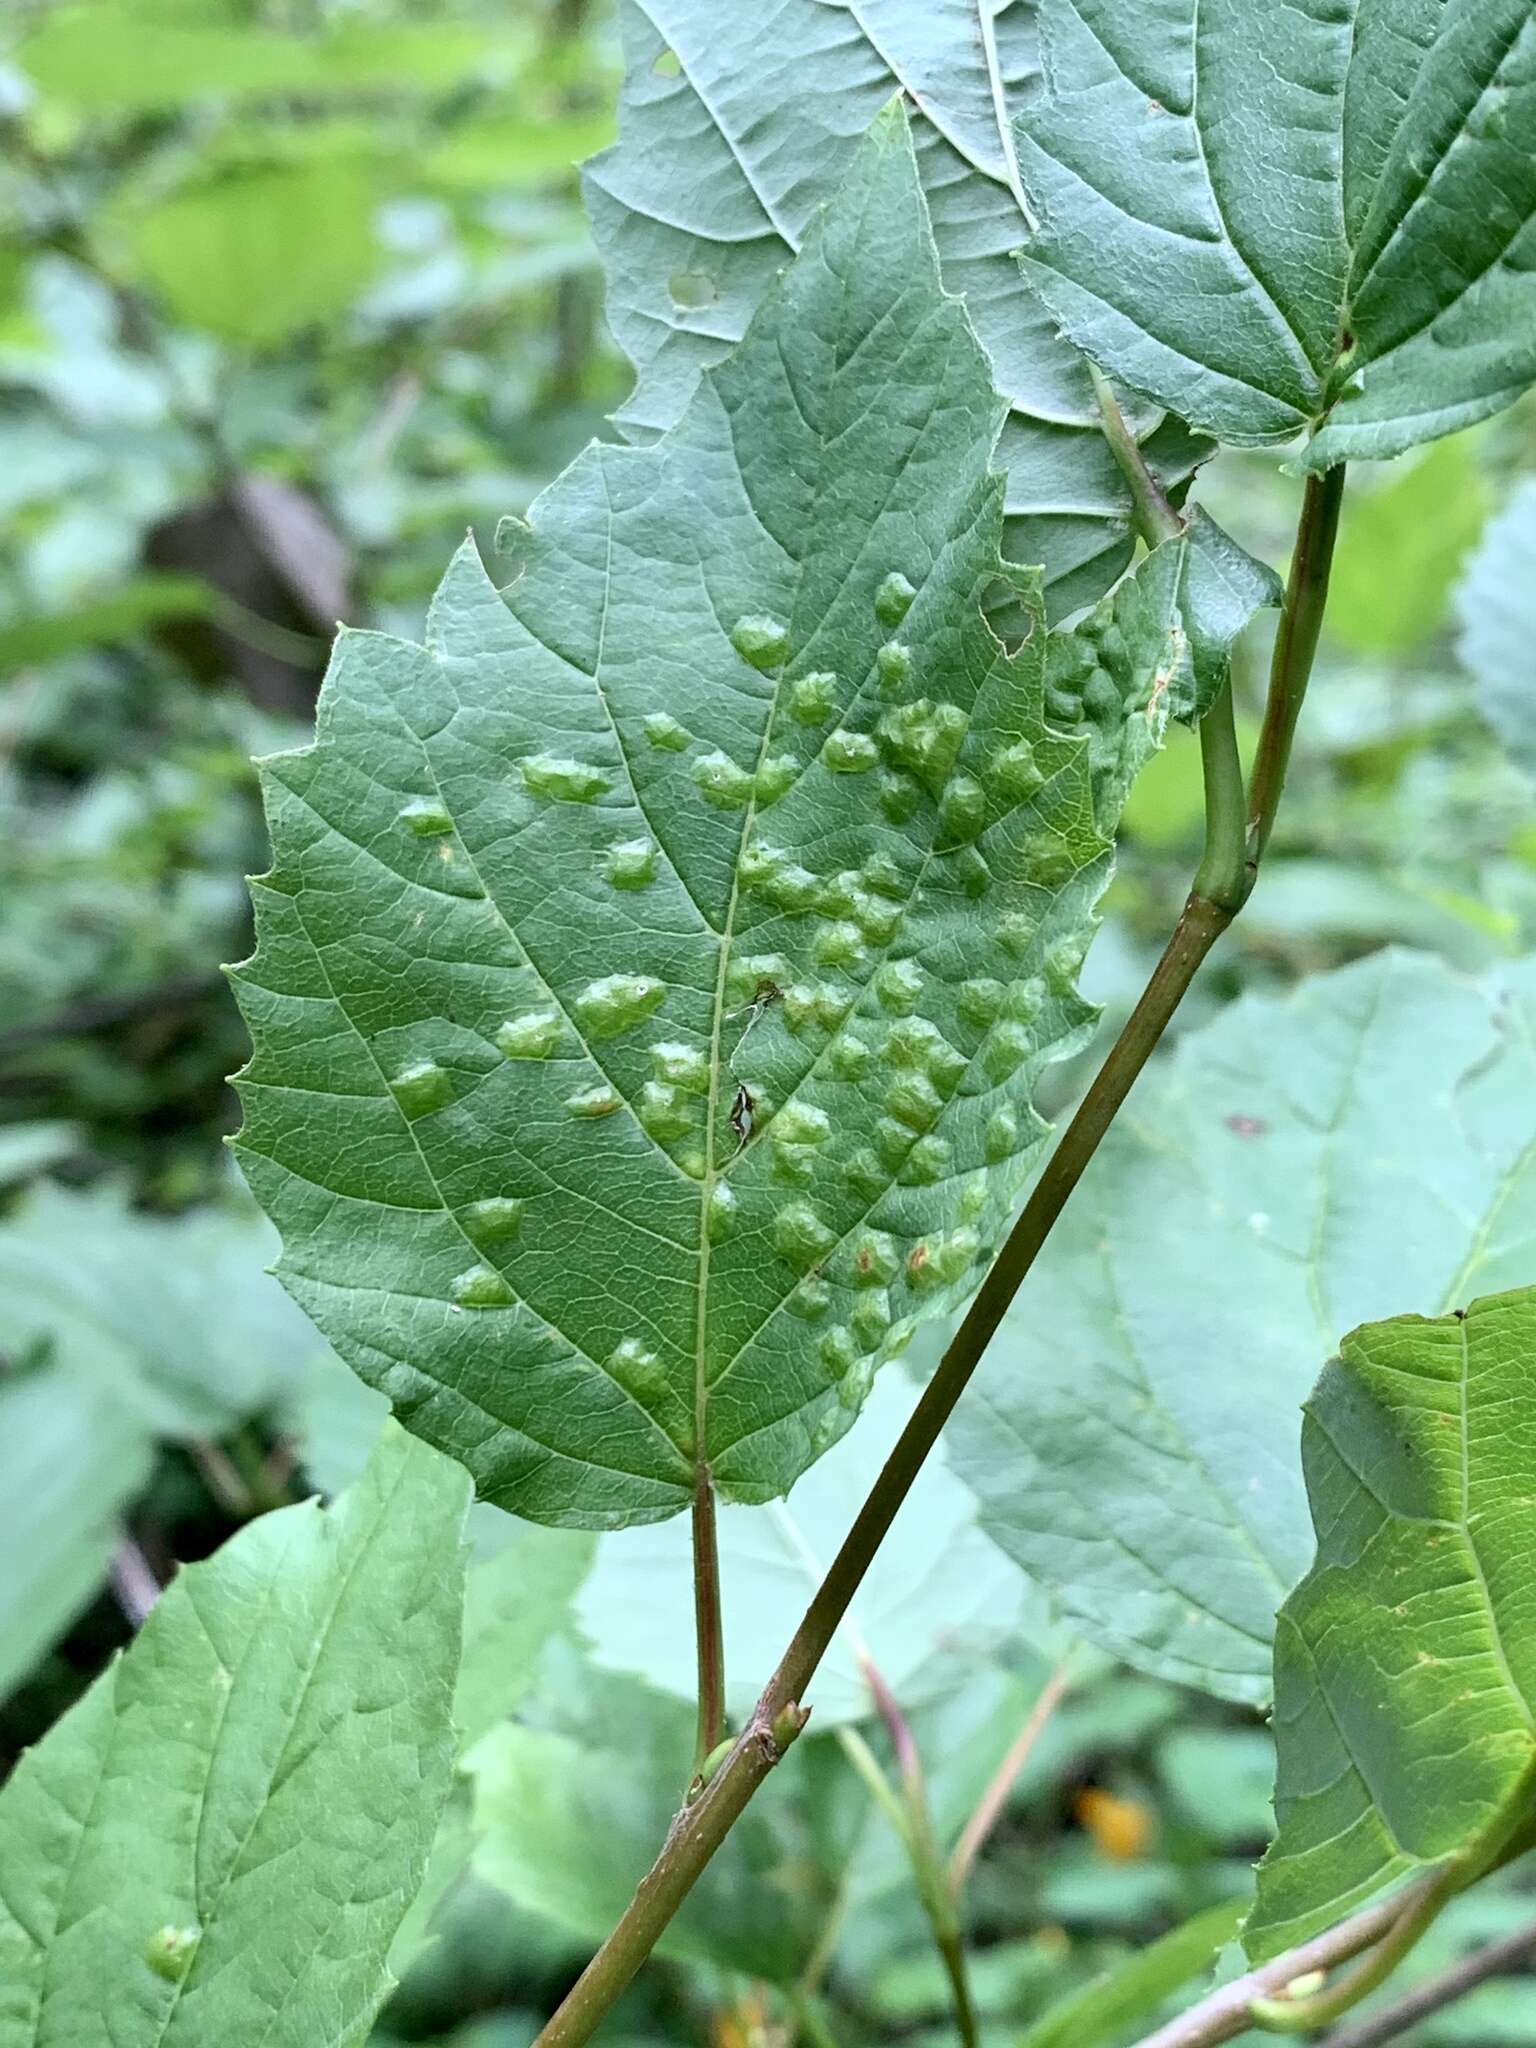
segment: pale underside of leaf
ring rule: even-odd
[[[1012,122],[1038,80],[1034,6],[1023,0],[936,0],[917,8],[887,0],[783,0],[761,7],[722,8],[708,0],[626,0],[621,140],[586,169],[587,198],[607,275],[609,322],[637,368],[637,386],[618,418],[632,436],[647,437],[676,420],[701,371],[739,339],[778,272],[800,246],[817,208],[836,194],[864,128],[895,92],[912,104],[918,160],[947,288],[962,295],[1010,411],[998,452],[1007,473],[1008,553],[1044,568],[1048,611],[1057,617],[1097,598],[1130,561],[1133,543],[1127,492],[1101,433],[1095,400],[1081,358],[1021,282],[1013,256],[1032,225],[1016,172]],[[1210,446],[1150,409],[1140,419],[1149,457],[1170,483],[1186,477]]]
[[[1470,1879],[1529,1824],[1536,1779],[1536,1665],[1531,1562],[1536,1528],[1536,1289],[1487,1297],[1438,1321],[1411,1316],[1362,1327],[1347,1338],[1308,1406],[1303,1452],[1319,1554],[1282,1611],[1276,1636],[1277,1838],[1260,1869],[1257,1906],[1244,1935],[1251,1955],[1263,1960],[1333,1923],[1394,1878],[1448,1864]]]
[[[904,121],[889,113],[736,356],[705,375],[678,426],[652,448],[591,447],[535,507],[519,581],[499,595],[466,549],[438,592],[425,650],[375,635],[344,635],[322,698],[315,747],[265,765],[276,866],[256,888],[258,951],[236,980],[256,1051],[242,1081],[244,1167],[286,1240],[279,1275],[343,1355],[419,1433],[468,1464],[483,1495],[536,1519],[603,1527],[661,1518],[686,1505],[702,1465],[730,1497],[771,1498],[839,1435],[916,1319],[964,1296],[1004,1224],[1041,1128],[1028,1103],[1039,1067],[1077,1043],[1090,1015],[1074,987],[1111,851],[1105,831],[1187,665],[1177,555],[1159,552],[1096,619],[1079,658],[1049,671],[1036,582],[1011,571],[1033,626],[1016,654],[993,638],[979,601],[1000,570],[1001,484],[987,471],[1001,410],[961,305],[941,292]]]
[[[1439,1313],[1478,1290],[1515,1284],[1536,1264],[1536,980],[1529,962],[1479,987],[1429,959],[1386,953],[1312,982],[1291,999],[1248,998],[1183,1043],[1168,1066],[1139,1087],[1038,1264],[951,1431],[956,1467],[982,1498],[982,1523],[1092,1639],[1139,1668],[1256,1705],[1269,1697],[1273,1615],[1311,1553],[1296,1446],[1298,1406],[1346,1328],[1411,1301]]]
[[[928,1463],[806,1696],[819,1730],[872,1717],[876,1711],[865,1662],[870,1658],[907,1711],[963,1682],[976,1657],[1018,1633],[1036,1641],[1046,1630],[1042,1604],[1011,1563],[974,1529],[974,1502],[940,1455]],[[888,1373],[878,1379],[860,1428],[799,1480],[788,1500],[756,1508],[726,1507],[719,1516],[719,1537],[728,1663],[728,1707],[737,1718],[748,1714],[762,1679],[820,1581],[848,1522],[849,1505],[868,1491],[911,1412],[917,1393],[903,1374]],[[577,1616],[599,1662],[691,1700],[695,1689],[686,1528],[674,1523],[602,1538],[577,1602]]]
[[[362,2039],[385,1991],[388,1944],[419,1883],[452,1772],[452,1681],[458,1657],[463,1583],[460,1543],[469,1486],[450,1463],[393,1429],[358,1486],[330,1512],[306,1504],[260,1518],[209,1561],[182,1570],[131,1647],[18,1766],[0,1797],[0,2042],[18,2048],[202,2048],[212,2041],[295,2048]]]
[[[1526,480],[1487,527],[1456,596],[1461,626],[1458,654],[1475,684],[1482,711],[1514,759],[1536,774],[1536,480]]]
[[[1313,431],[1304,459],[1314,469],[1352,458],[1382,458],[1506,407],[1536,376],[1536,22],[1524,0],[1350,0],[1341,6],[1253,8],[1244,0],[1154,0],[1130,10],[1111,0],[1040,0],[1045,92],[1023,115],[1017,139],[1021,178],[1042,219],[1025,257],[1029,279],[1072,337],[1114,375],[1227,441],[1258,445]]]

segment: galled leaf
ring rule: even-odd
[[[1444,1867],[1452,1884],[1475,1878],[1531,1826],[1536,1785],[1536,1659],[1530,1566],[1536,1531],[1536,1288],[1476,1300],[1468,1310],[1432,1320],[1410,1315],[1358,1328],[1347,1338],[1307,1407],[1302,1450],[1319,1551],[1312,1569],[1283,1606],[1276,1632],[1277,1839],[1260,1867],[1257,1904],[1244,1935],[1251,1956],[1262,1961],[1334,1922],[1383,1886],[1407,1875]]]
[[[419,1434],[467,1463],[483,1496],[534,1519],[603,1527],[661,1518],[686,1505],[701,1466],[736,1500],[778,1494],[849,1426],[874,1373],[924,1316],[964,1297],[1006,1221],[1040,1131],[1029,1097],[1040,1066],[1077,1044],[1091,1013],[1075,991],[1120,797],[1187,663],[1173,558],[1160,549],[1051,687],[1093,739],[1053,728],[1037,578],[1009,571],[1032,625],[1016,654],[997,642],[979,603],[1000,572],[1002,484],[987,468],[1002,412],[962,307],[941,290],[904,119],[891,109],[736,355],[705,376],[679,425],[650,449],[592,446],[535,506],[520,580],[500,595],[466,549],[437,594],[427,649],[369,633],[343,636],[321,702],[316,746],[265,765],[276,866],[255,888],[259,951],[236,979],[256,1050],[243,1078],[245,1170],[285,1237],[279,1275],[343,1355]]]
[[[1139,1085],[1040,1259],[949,1432],[954,1464],[982,1498],[982,1525],[1046,1588],[1087,1636],[1140,1669],[1259,1704],[1269,1696],[1273,1614],[1311,1555],[1297,1451],[1297,1408],[1345,1329],[1412,1299],[1436,1314],[1480,1289],[1517,1284],[1536,1266],[1536,961],[1478,985],[1423,957],[1387,952],[1307,984],[1291,998],[1248,997],[1184,1040],[1168,1066]]]
[[[54,2040],[78,2048],[204,2048],[212,2040],[313,2048],[320,2015],[326,2040],[351,2047],[363,2039],[387,1985],[385,1952],[420,1880],[451,1777],[451,1692],[459,1651],[463,1581],[460,1540],[469,1487],[450,1463],[392,1429],[359,1485],[329,1512],[308,1503],[260,1517],[211,1558],[178,1574],[129,1650],[20,1764],[0,1795],[0,2041],[8,2048]]]
[[[1225,441],[1256,445],[1314,431],[1304,459],[1317,469],[1351,458],[1381,458],[1478,420],[1511,403],[1536,377],[1536,20],[1527,0],[1346,0],[1320,7],[1255,7],[1242,0],[1152,0],[1130,8],[1108,0],[1039,0],[1045,91],[1018,124],[1019,173],[1042,218],[1025,260],[1030,281],[1073,339],[1111,373]]]
[[[627,0],[623,10],[626,64],[619,143],[586,169],[587,201],[606,272],[609,322],[637,368],[637,384],[618,420],[637,439],[673,423],[704,369],[738,340],[817,213],[846,179],[863,128],[896,90],[913,104],[917,156],[946,287],[962,296],[1010,409],[1000,453],[1007,467],[1008,553],[1044,568],[1048,609],[1057,617],[1097,598],[1130,561],[1133,541],[1126,488],[1103,437],[1085,365],[1021,282],[1012,254],[1028,236],[1029,218],[1015,171],[1011,121],[1038,78],[1034,7],[1024,0],[927,0],[923,6],[787,0],[772,8],[721,7],[709,0]],[[1175,421],[1146,413],[1147,455],[1171,482],[1211,450]],[[1247,607],[1272,602],[1259,581]],[[1244,556],[1248,578],[1263,573]]]

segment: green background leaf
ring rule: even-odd
[[[0,1583],[0,1700],[19,1684],[98,1591],[119,1532],[117,1518],[148,1479],[152,1446],[148,1429],[104,1386],[91,1384],[62,1369],[45,1367],[0,1378],[0,1553],[8,1562]]]
[[[871,1717],[876,1709],[860,1667],[861,1651],[871,1657],[906,1711],[966,1681],[974,1659],[1022,1628],[1029,1641],[1050,1637],[1043,1602],[974,1525],[974,1503],[938,1454],[925,1466],[806,1696],[818,1729]],[[725,1507],[719,1517],[729,1711],[744,1720],[845,1534],[855,1504],[866,1496],[915,1403],[915,1389],[894,1370],[876,1381],[862,1426],[798,1481],[788,1500],[757,1508]],[[690,1553],[686,1525],[678,1521],[603,1537],[576,1606],[579,1622],[600,1665],[637,1674],[660,1689],[691,1701],[695,1694]]]
[[[153,1610],[132,1648],[21,1763],[0,1795],[0,2042],[60,2040],[86,2048],[189,2048],[219,2039],[313,2048],[317,2013],[335,2043],[360,2043],[386,1986],[385,1951],[419,1883],[451,1775],[451,1684],[459,1650],[466,1479],[452,1464],[392,1429],[359,1485],[330,1512],[306,1504],[259,1518],[207,1562],[186,1567]]]
[[[1310,467],[1389,455],[1485,417],[1514,401],[1536,376],[1536,23],[1526,0],[1349,0],[1334,9],[1252,8],[1243,0],[1162,0],[1129,9],[1109,0],[1039,0],[1045,92],[1018,124],[1019,170],[1042,221],[1026,255],[1027,276],[1072,338],[1114,375],[1229,443],[1281,442],[1324,421],[1303,457]]]
[[[1302,1449],[1319,1553],[1311,1570],[1283,1607],[1276,1632],[1277,1838],[1260,1868],[1257,1905],[1243,1937],[1254,1959],[1268,1959],[1340,1918],[1391,1880],[1454,1862],[1468,1882],[1529,1826],[1536,1773],[1536,1664],[1531,1627],[1531,1559],[1536,1541],[1536,1288],[1479,1299],[1463,1312],[1433,1320],[1407,1315],[1352,1331],[1308,1404]]]
[[[1474,984],[1425,957],[1386,951],[1279,997],[1247,997],[1183,1040],[1171,1060],[1137,1087],[999,1333],[949,1432],[954,1464],[982,1500],[982,1523],[1093,1640],[1142,1669],[1256,1704],[1269,1695],[1273,1614],[1308,1562],[1310,1539],[1296,1448],[1298,1407],[1345,1329],[1415,1299],[1431,1313],[1526,1276],[1536,1264],[1536,1157],[1529,1106],[1536,1097],[1536,962]]]
[[[1078,1043],[1091,1014],[1074,987],[1110,858],[1107,829],[1187,651],[1176,607],[1178,558],[1159,551],[1062,665],[1047,655],[1033,579],[1013,573],[1034,627],[1016,655],[992,637],[978,600],[999,572],[1002,482],[986,469],[1001,411],[960,305],[940,290],[904,123],[893,109],[739,352],[705,379],[680,425],[654,449],[591,446],[536,505],[518,582],[499,595],[466,549],[438,592],[426,650],[370,633],[343,636],[321,703],[316,747],[265,764],[276,867],[255,889],[259,949],[236,983],[257,1050],[243,1078],[242,1162],[286,1240],[279,1276],[362,1377],[387,1392],[407,1425],[468,1464],[484,1496],[535,1519],[603,1527],[661,1518],[686,1506],[701,1462],[729,1498],[759,1502],[783,1491],[852,1421],[879,1361],[971,1288],[1007,1218],[1040,1130],[1029,1096],[1040,1067]],[[738,1087],[756,1103],[750,1144],[730,1124]]]

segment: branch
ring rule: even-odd
[[[1397,1926],[1407,1906],[1438,1881],[1431,1877],[1387,1900],[1369,1906],[1332,1929],[1211,1992],[1205,1999],[1137,2044],[1137,2048],[1210,2048],[1248,2031],[1253,2024],[1251,2010],[1254,2001],[1282,1995],[1290,1983],[1347,1962],[1381,1941]]]
[[[1419,1986],[1392,2005],[1330,2035],[1321,2048],[1379,2048],[1379,2044],[1392,2040],[1422,2019],[1450,2005],[1487,1980],[1513,1971],[1518,1965],[1536,1956],[1536,1923],[1461,1960]]]
[[[743,1733],[698,1796],[676,1816],[661,1853],[622,1918],[538,2037],[534,2048],[578,2048],[589,2039],[636,1973],[754,1793],[805,1723],[804,1693],[876,1553],[1024,1278],[1211,948],[1233,920],[1258,860],[1257,844],[1243,849],[1244,888],[1223,890],[1221,902],[1194,890],[1143,993],[1052,1154],[761,1696]],[[1293,627],[1280,633],[1271,674],[1271,711],[1277,698],[1299,709],[1317,642],[1317,621],[1300,630],[1325,591],[1341,473],[1334,471],[1323,483],[1334,492],[1332,520],[1319,523],[1309,483],[1287,599]],[[1236,756],[1221,727],[1208,739],[1202,726],[1208,781],[1222,782],[1221,804],[1209,822],[1200,873],[1231,875],[1230,784]]]

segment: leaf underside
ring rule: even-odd
[[[305,1504],[260,1517],[208,1561],[182,1569],[129,1649],[17,1767],[0,1796],[0,2039],[10,2048],[56,2042],[75,2048],[204,2048],[213,2040],[312,2048],[322,2014],[326,2041],[348,2048],[365,2038],[385,1988],[388,1943],[418,1886],[452,1774],[452,1680],[458,1657],[464,1575],[459,1549],[468,1485],[451,1464],[392,1429],[358,1486],[330,1512]]]
[[[953,1463],[982,1500],[982,1524],[1094,1641],[1140,1669],[1256,1705],[1269,1697],[1273,1615],[1312,1553],[1296,1449],[1296,1411],[1345,1330],[1405,1304],[1438,1314],[1480,1291],[1519,1284],[1536,1266],[1536,961],[1476,985],[1429,958],[1387,952],[1310,982],[1294,997],[1248,997],[1184,1040],[1165,1070],[1143,1083],[1095,1159],[950,1431]]]
[[[1244,1934],[1251,1956],[1264,1960],[1334,1922],[1388,1882],[1450,1862],[1475,1877],[1529,1821],[1536,1776],[1536,1637],[1530,1564],[1536,1535],[1536,1288],[1474,1301],[1469,1310],[1433,1320],[1409,1315],[1352,1332],[1308,1405],[1302,1448],[1319,1552],[1312,1570],[1282,1608],[1276,1635],[1277,1839],[1259,1870],[1257,1905]]]
[[[649,449],[593,445],[535,506],[519,581],[500,595],[466,548],[437,593],[425,649],[371,633],[342,636],[321,700],[315,746],[264,764],[275,866],[254,888],[259,947],[235,982],[256,1050],[243,1078],[242,1164],[286,1242],[278,1273],[353,1369],[388,1394],[406,1425],[468,1464],[482,1495],[535,1519],[603,1527],[662,1518],[685,1505],[704,1466],[729,1497],[758,1502],[780,1492],[849,1425],[879,1363],[929,1314],[964,1297],[1007,1220],[1040,1131],[1029,1097],[1041,1066],[1078,1043],[1091,1014],[1075,989],[1126,783],[1188,678],[1178,550],[1159,550],[1070,643],[1047,645],[1036,577],[1009,571],[1032,627],[1010,654],[986,626],[980,600],[1001,569],[1002,482],[987,469],[1002,411],[962,307],[941,290],[903,116],[889,110],[737,354],[704,377],[678,426]]]
[[[1042,219],[1024,260],[1032,284],[1075,341],[1115,376],[1229,443],[1273,443],[1316,428],[1303,459],[1317,469],[1351,458],[1383,458],[1485,417],[1514,401],[1536,376],[1536,24],[1528,0],[1339,0],[1339,4],[1255,8],[1246,0],[1039,0],[1045,93],[1025,111],[1017,136],[1021,178]]]
[[[785,0],[770,8],[721,7],[712,0],[627,0],[622,12],[626,63],[619,142],[586,168],[586,196],[606,274],[609,323],[636,367],[637,383],[617,422],[634,438],[648,437],[677,419],[701,372],[738,340],[822,205],[839,191],[865,127],[896,91],[910,98],[919,168],[947,288],[962,296],[1010,408],[999,453],[1007,474],[1007,553],[1044,569],[1047,609],[1054,618],[1096,600],[1130,562],[1134,540],[1126,488],[1100,431],[1097,407],[1081,357],[1021,279],[1013,256],[1029,229],[1015,173],[1011,122],[1039,81],[1034,8],[1024,0],[925,0],[924,6]],[[1149,458],[1171,484],[1212,451],[1175,419],[1148,410],[1140,421]]]
[[[1536,646],[1536,480],[1526,480],[1489,524],[1471,561],[1456,598],[1461,627],[1458,652],[1473,680],[1484,715],[1510,754],[1529,772],[1536,774],[1536,673],[1533,669],[1533,650]]]

